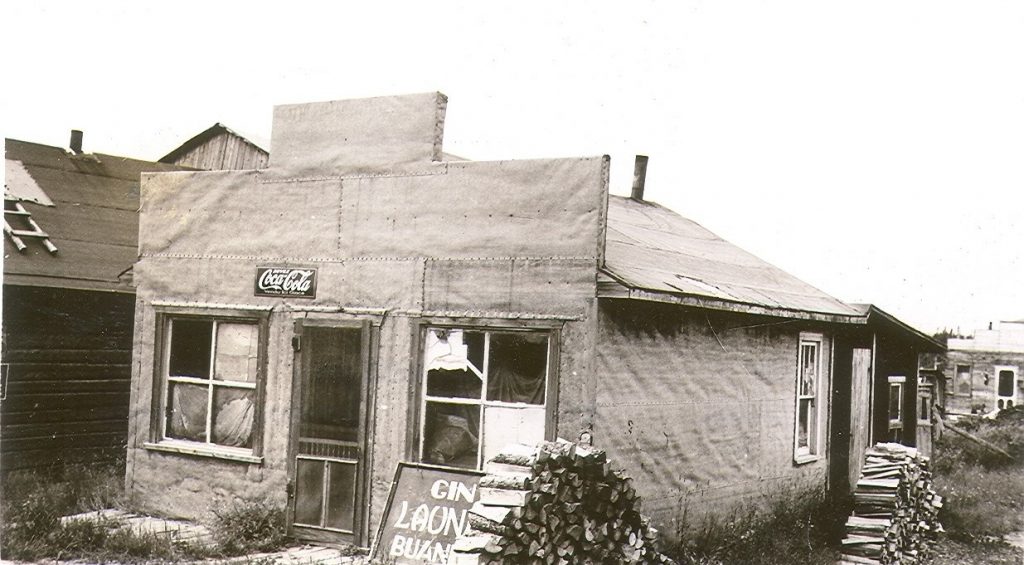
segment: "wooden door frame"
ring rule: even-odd
[[[373,327],[369,319],[340,317],[336,318],[300,318],[293,321],[292,354],[292,383],[287,456],[287,475],[286,534],[293,538],[327,544],[351,543],[363,547],[368,542],[369,500],[369,482],[372,464],[368,448],[374,387],[376,378],[375,361],[372,356]],[[294,525],[296,480],[300,416],[299,408],[307,374],[309,348],[303,348],[302,341],[305,328],[312,327],[346,329],[357,329],[361,331],[360,343],[361,367],[360,422],[357,438],[360,456],[356,476],[353,530],[351,534]]]

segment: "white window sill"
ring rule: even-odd
[[[214,446],[180,441],[166,440],[158,443],[150,442],[143,443],[144,448],[148,450],[189,455],[256,464],[262,464],[264,458],[252,455],[251,451],[233,448]]]
[[[794,457],[794,465],[802,465],[814,462],[820,460],[822,456],[815,454],[795,454]]]

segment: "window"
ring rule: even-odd
[[[1017,367],[1009,366],[995,366],[994,368],[996,375],[996,407],[1001,410],[1007,408],[1012,408],[1015,404],[1017,393]]]
[[[931,425],[932,405],[932,394],[930,390],[921,390],[919,393],[918,424]]]
[[[972,390],[971,366],[958,364],[956,367],[955,390],[955,394],[962,396],[971,396]]]
[[[202,454],[253,455],[257,414],[259,410],[258,389],[261,374],[260,351],[261,320],[257,318],[242,318],[165,315],[162,319],[161,361],[159,377],[160,403],[155,427],[158,442],[155,447]]]
[[[797,380],[797,388],[795,448],[795,458],[798,463],[816,459],[819,447],[819,401],[820,381],[822,374],[822,336],[818,334],[805,334],[800,335]]]
[[[549,401],[549,366],[551,339],[550,332],[469,329],[431,327],[426,329],[423,346],[424,366],[421,385],[420,428],[418,454],[422,462],[448,466],[476,469],[508,443],[545,440]]]
[[[888,416],[890,429],[897,429],[903,427],[903,409],[904,393],[905,377],[901,376],[888,376],[889,389],[888,400]]]

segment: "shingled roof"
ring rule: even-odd
[[[5,138],[6,159],[11,167],[26,174],[10,175],[5,181],[5,197],[29,194],[40,189],[54,206],[48,206],[22,196],[20,203],[57,249],[50,253],[38,238],[22,238],[26,248],[20,252],[8,236],[4,238],[4,284],[126,291],[132,290],[124,275],[137,259],[139,184],[141,172],[183,170],[176,166],[102,154],[70,154],[62,148]],[[36,186],[19,186],[32,182]]]
[[[612,195],[609,199],[604,268],[599,279],[599,296],[640,299],[683,304],[699,307],[795,318],[843,322],[864,323],[864,314],[856,309],[728,242],[696,223],[658,204]]]

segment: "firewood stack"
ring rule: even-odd
[[[839,565],[856,564],[901,564],[910,565],[925,562],[930,542],[943,530],[937,519],[938,512],[942,505],[942,498],[933,490],[927,458],[920,455],[916,449],[893,443],[875,445],[867,449],[865,463],[854,493],[854,510],[846,524],[846,536],[842,543],[842,557]]]
[[[488,474],[479,481],[478,500],[469,511],[470,530],[455,541],[448,564],[522,563],[526,564],[613,563],[651,564],[673,562],[657,550],[657,531],[639,514],[640,500],[629,478],[619,471],[611,470],[604,451],[559,439],[555,442],[545,442],[535,447],[522,445],[510,446],[486,463],[485,470]]]

